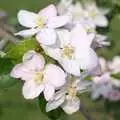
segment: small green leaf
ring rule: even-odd
[[[32,39],[26,39],[28,40],[24,40],[17,44],[11,47],[13,48],[9,49],[9,51],[7,51],[6,57],[11,59],[15,61],[16,62],[20,62],[22,60],[22,56],[25,55],[23,54],[29,50],[36,50],[37,46],[37,44],[36,40]]]
[[[112,77],[116,79],[120,80],[120,73],[115,73],[117,74],[111,74],[111,78]]]
[[[91,76],[87,76],[83,79],[88,81],[92,80],[92,77]]]

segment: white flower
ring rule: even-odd
[[[57,37],[56,35],[55,28],[61,27],[68,23],[69,19],[69,16],[63,15],[65,16],[57,16],[57,11],[55,6],[53,5],[49,5],[49,6],[40,11],[37,15],[37,13],[30,12],[26,10],[20,10],[18,14],[18,20],[21,25],[28,28],[29,29],[21,31],[17,33],[16,34],[16,35],[20,35],[24,37],[27,37],[32,36],[36,34],[37,34],[36,37],[37,41],[43,44],[48,45],[54,44],[56,41],[56,37]]]
[[[77,79],[69,78],[65,86],[60,89],[60,91],[56,92],[56,93],[53,98],[52,100],[48,101],[47,105],[46,106],[46,111],[48,112],[54,109],[55,109],[60,106],[67,114],[72,114],[78,111],[80,107],[80,100],[77,96],[78,93],[82,93],[87,91],[86,90],[91,83],[83,81],[82,81],[79,79]]]
[[[88,36],[85,30],[82,26],[78,24],[70,33],[68,30],[62,30],[58,31],[59,40],[57,41],[56,45],[50,47],[48,46],[42,46],[45,52],[50,56],[59,62],[62,66],[67,72],[72,74],[75,75],[80,76],[80,69],[82,69],[90,71],[97,67],[99,63],[98,59],[96,54],[90,46],[92,41],[92,38],[95,36],[89,35]]]
[[[39,54],[34,51],[28,51],[23,57],[23,62],[19,64],[16,65],[13,69],[11,73],[11,76],[15,78],[21,78],[25,82],[23,86],[22,92],[25,98],[28,99],[32,99],[38,97],[43,90],[44,95],[46,100],[50,100],[53,96],[55,92],[55,88],[56,90],[59,86],[60,87],[65,84],[65,79],[66,75],[63,70],[59,67],[53,64],[49,64],[45,66],[45,61],[42,55]]]
[[[85,1],[84,3],[85,9],[85,13],[84,13],[86,17],[86,18],[91,19],[96,26],[102,27],[106,27],[108,25],[108,21],[106,17],[105,18],[106,11],[105,13],[103,9],[99,9],[96,4],[95,1],[90,2],[92,1]]]

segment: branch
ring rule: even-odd
[[[15,44],[20,41],[18,40],[20,39],[18,39],[6,31],[1,28],[0,29],[0,37],[6,38],[11,42]]]
[[[79,110],[81,113],[86,119],[87,120],[96,120],[92,118],[89,114],[85,107],[84,108],[83,104],[80,104],[80,109]]]

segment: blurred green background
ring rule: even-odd
[[[13,86],[8,89],[0,89],[0,120],[45,120],[49,120],[40,110],[37,99],[35,100],[29,101],[24,99],[22,95],[21,88],[22,86],[20,82],[17,82],[17,84]],[[105,49],[103,48],[100,52],[99,50],[99,54],[107,58],[107,59],[111,59],[113,56],[118,55],[120,54],[120,10],[119,6],[120,4],[120,0],[118,0],[116,5],[112,6],[111,7],[112,2],[112,0],[98,0],[100,4],[106,5],[112,8],[112,11],[108,18],[110,21],[110,25],[111,26],[106,29],[98,29],[100,32],[103,31],[107,34],[112,44],[109,48]],[[90,100],[90,96],[86,94],[87,95],[84,95],[80,96],[81,100],[81,102],[83,102],[85,106],[88,110],[89,114],[91,114],[95,120],[120,120],[120,102],[115,103],[111,103],[107,101],[98,101],[94,102]],[[55,3],[57,1],[55,0],[0,0],[0,8],[1,10],[5,10],[8,14],[8,23],[11,24],[17,23],[16,18],[17,12],[21,9],[25,9],[33,11],[38,11],[42,8],[51,3]],[[64,115],[58,120],[85,120],[85,119],[78,111],[77,113],[71,116]]]

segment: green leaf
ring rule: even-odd
[[[36,41],[37,40],[31,39],[26,39],[28,40],[24,40],[17,44],[11,47],[13,48],[9,49],[9,51],[7,51],[6,57],[11,59],[16,62],[20,62],[22,60],[22,56],[25,55],[23,54],[29,50],[36,50],[37,49],[37,45],[38,45]]]
[[[12,70],[13,66],[12,61],[11,63],[10,59],[2,58],[0,58],[0,68],[1,66],[0,73],[0,89],[2,89],[10,87],[16,83],[17,81],[14,79],[10,77],[10,71]]]
[[[117,74],[111,74],[111,78],[112,77],[119,80],[120,78],[120,73],[115,73]]]

